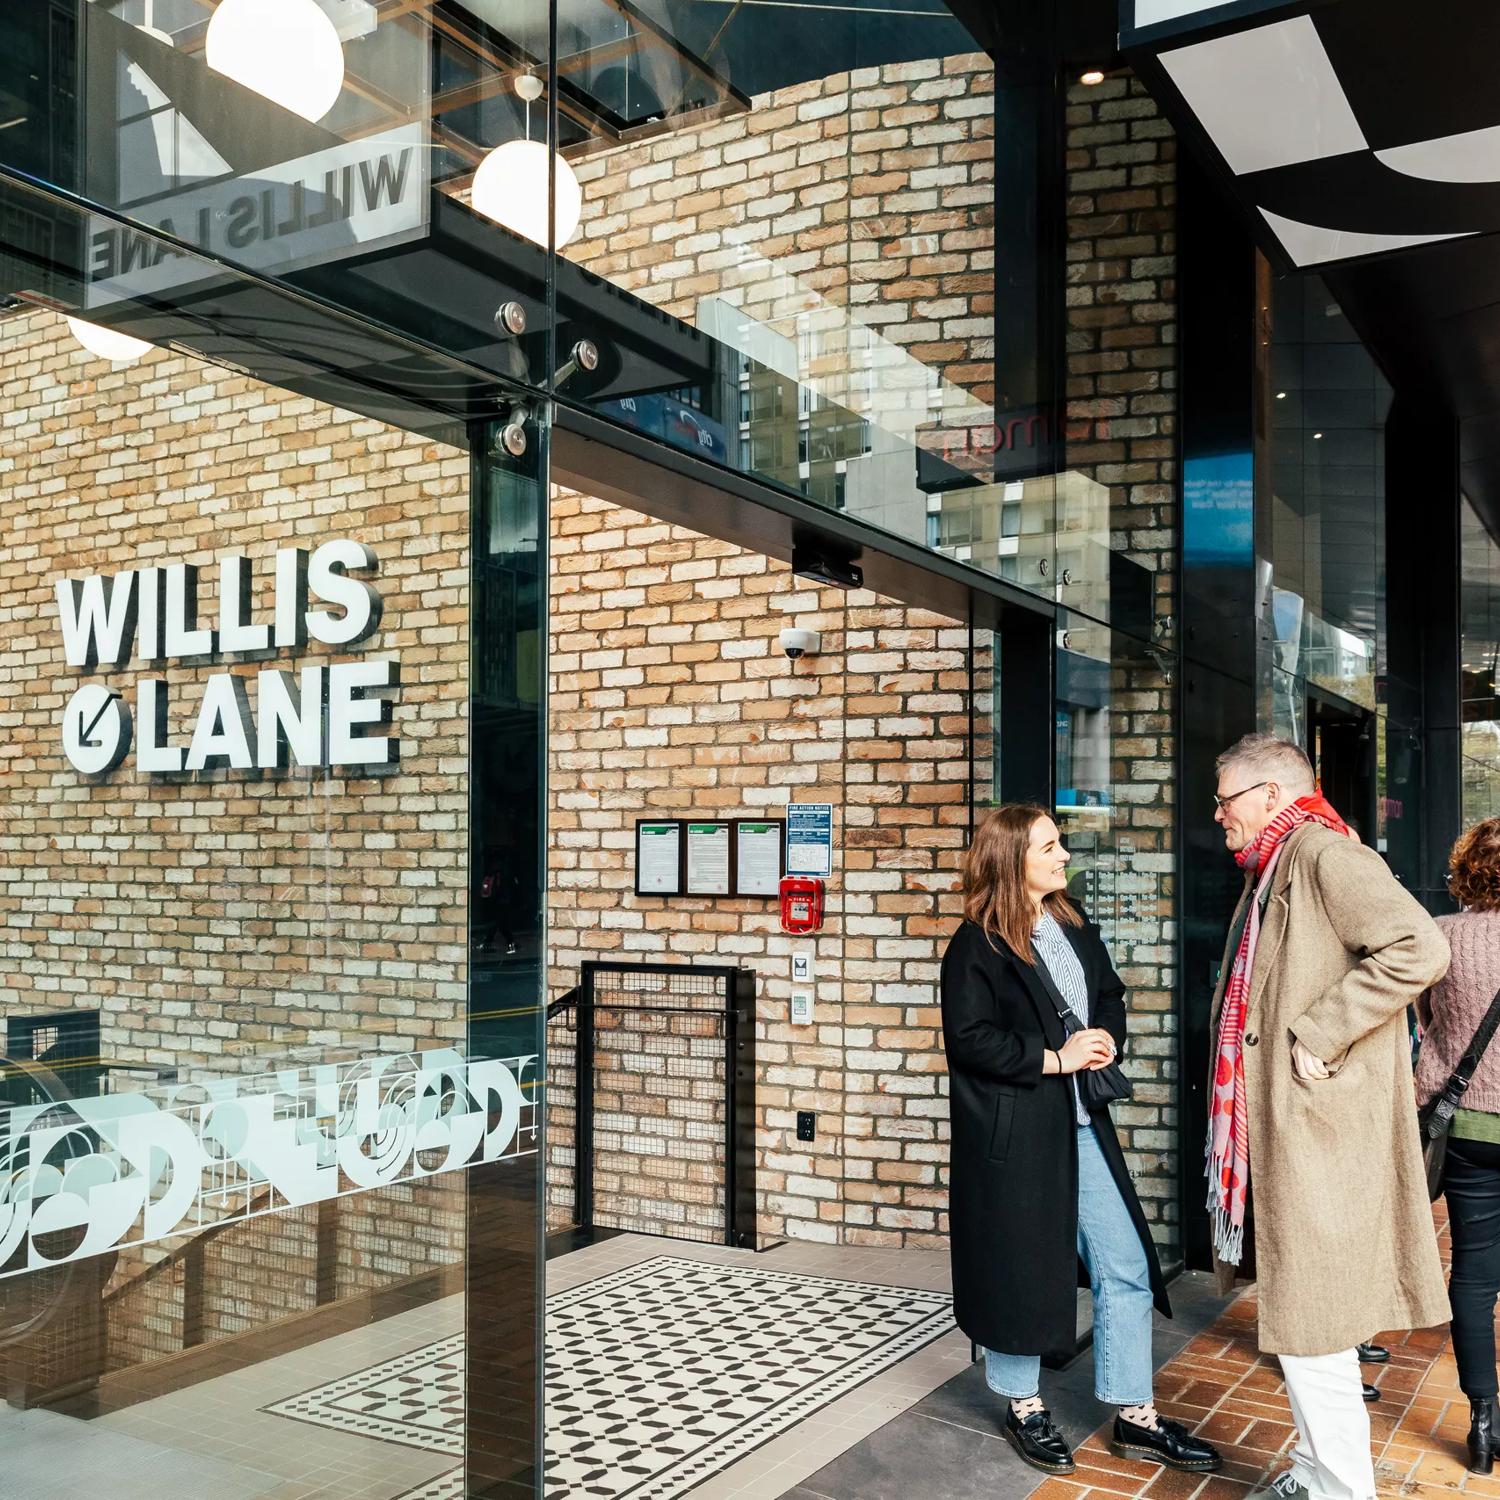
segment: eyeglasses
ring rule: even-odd
[[[1263,781],[1247,787],[1227,796],[1221,797],[1217,794],[1213,794],[1216,810],[1221,811],[1238,798],[1250,792],[1271,784],[1269,781]]]

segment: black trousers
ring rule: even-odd
[[[1443,1188],[1448,1204],[1452,1241],[1452,1266],[1450,1284],[1452,1335],[1461,1389],[1470,1398],[1495,1397],[1500,1391],[1497,1381],[1494,1315],[1500,1284],[1500,1144],[1451,1138],[1444,1168]]]

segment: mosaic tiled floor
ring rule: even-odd
[[[668,1257],[658,1257],[548,1298],[546,1494],[549,1500],[671,1500],[952,1328],[951,1302],[941,1293]],[[462,1438],[463,1340],[455,1336],[266,1407],[273,1414],[440,1453],[459,1453]],[[460,1500],[459,1469],[407,1493],[403,1500]]]

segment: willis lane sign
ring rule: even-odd
[[[169,683],[159,672],[169,663],[211,662],[227,656],[255,659],[305,651],[310,641],[343,651],[366,642],[379,626],[383,603],[368,575],[378,570],[374,550],[353,539],[335,539],[311,551],[286,547],[275,554],[271,572],[273,600],[269,616],[255,618],[251,559],[238,552],[218,557],[213,625],[199,624],[203,592],[199,568],[183,563],[61,578],[55,583],[63,651],[68,667],[82,671],[138,665],[132,698],[101,681],[78,686],[63,709],[60,738],[72,767],[84,775],[107,775],[132,755],[139,773],[158,775],[222,768],[268,771],[318,767],[372,774],[397,765],[400,741],[384,730],[389,724],[399,665],[390,657],[261,669],[252,675],[219,670],[208,676],[186,728],[169,699]]]

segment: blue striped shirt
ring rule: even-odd
[[[1053,916],[1045,911],[1033,933],[1033,945],[1037,957],[1044,964],[1055,985],[1070,1009],[1084,1027],[1089,1026],[1089,1001],[1086,975],[1074,947]],[[1082,1105],[1076,1077],[1070,1079],[1073,1092],[1078,1125],[1088,1125],[1091,1118]]]

